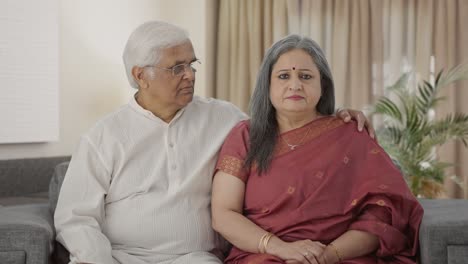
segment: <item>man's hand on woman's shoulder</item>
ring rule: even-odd
[[[375,131],[372,125],[369,120],[364,114],[362,111],[355,110],[351,109],[338,109],[336,112],[336,116],[342,119],[346,123],[352,120],[353,119],[357,121],[358,125],[358,131],[362,131],[363,128],[366,127],[371,138],[375,138]]]

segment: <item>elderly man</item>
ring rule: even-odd
[[[211,227],[210,202],[212,176],[219,149],[228,133],[235,124],[248,117],[232,104],[219,100],[194,97],[194,87],[196,68],[198,61],[187,33],[180,28],[164,22],[152,21],[140,26],[130,35],[123,56],[129,83],[138,90],[130,102],[101,120],[83,136],[72,158],[61,190],[55,216],[57,240],[69,250],[71,263],[113,264],[186,263],[222,263],[212,252],[217,248],[217,236]],[[340,111],[342,119],[349,121],[351,112],[358,120],[360,130],[367,121],[362,113],[354,111]]]

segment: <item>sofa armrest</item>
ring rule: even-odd
[[[49,210],[48,204],[44,204],[24,205],[19,206],[1,207],[0,210],[0,250],[2,253],[15,259],[22,256],[22,251],[26,257],[26,264],[47,264],[54,239],[53,220]]]
[[[61,187],[65,177],[66,172],[68,168],[69,163],[68,161],[59,164],[55,167],[54,172],[49,184],[49,203],[50,211],[53,218],[56,208]],[[69,253],[66,248],[57,241],[54,241],[54,249],[52,253],[52,259],[55,264],[67,264],[69,261]]]
[[[420,201],[425,211],[420,230],[421,264],[432,264],[449,263],[451,264],[466,263],[466,258],[468,254],[468,200],[446,199],[439,200],[421,199]]]

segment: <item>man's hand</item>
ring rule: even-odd
[[[336,114],[338,118],[340,118],[346,123],[353,119],[357,121],[358,125],[358,131],[362,131],[363,127],[366,127],[371,138],[375,138],[375,131],[372,125],[362,111],[360,111],[349,109],[339,109]]]

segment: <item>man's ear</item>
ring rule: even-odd
[[[137,83],[140,89],[141,88],[145,88],[148,86],[148,82],[147,82],[144,70],[145,70],[144,67],[142,67],[134,66],[132,69],[132,75],[134,79]]]

